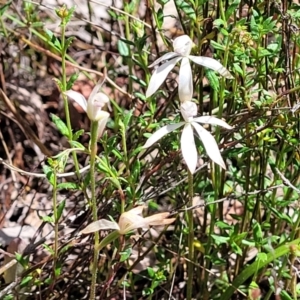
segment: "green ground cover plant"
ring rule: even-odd
[[[227,0],[124,1],[108,3],[104,1],[14,1],[0,2],[0,121],[1,269],[0,299],[223,299],[300,299],[299,266],[300,246],[299,179],[299,35],[300,5],[297,1]],[[19,228],[19,233],[13,234],[13,228]]]

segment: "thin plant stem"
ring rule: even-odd
[[[97,213],[97,206],[96,195],[95,190],[96,192],[95,171],[95,163],[97,151],[98,124],[98,121],[91,121],[91,132],[90,155],[90,175],[91,197],[91,201],[92,213],[93,221],[97,221],[98,218]],[[98,265],[99,243],[99,233],[97,230],[94,234],[94,251],[92,269],[92,278],[90,296],[90,300],[94,300],[95,299],[97,275]]]
[[[62,54],[62,82],[61,80],[62,88],[62,92],[66,92],[67,90],[67,85],[66,64],[66,53],[67,51],[65,39],[65,33],[66,25],[64,21],[65,20],[62,20],[61,27],[61,42]],[[73,135],[70,117],[69,106],[68,100],[66,95],[64,94],[66,93],[62,93],[62,95],[64,103],[65,114],[67,126],[69,132],[68,137],[70,142],[71,141],[73,140]],[[80,178],[79,166],[77,156],[75,151],[73,151],[72,154],[76,172],[78,178]]]
[[[53,260],[53,284],[55,281],[55,279],[57,275],[56,273],[56,269],[58,256],[58,226],[59,220],[57,206],[57,178],[55,170],[54,169],[53,176],[53,190],[52,194],[53,200],[52,199],[53,207],[53,211],[54,231],[54,241]]]
[[[126,38],[127,40],[131,40],[130,24],[129,23],[130,19],[128,15],[125,15],[124,20],[125,18],[125,32]],[[132,76],[133,74],[133,67],[132,52],[129,45],[127,45],[129,55],[130,59],[127,60],[127,63],[129,72],[129,76]],[[129,80],[129,85],[128,90],[130,94],[131,94],[133,90],[132,81],[133,80]],[[125,4],[124,7],[124,8],[127,13],[128,8],[128,4]]]
[[[8,37],[8,33],[7,32],[6,27],[3,21],[3,16],[0,16],[0,23],[3,30],[4,37],[8,38],[6,37]]]
[[[188,271],[187,292],[187,300],[191,300],[192,298],[193,284],[194,262],[194,230],[193,215],[193,211],[191,208],[187,213],[187,222],[189,231],[188,232],[188,265],[187,263]],[[189,207],[193,207],[193,175],[188,169],[188,189]]]

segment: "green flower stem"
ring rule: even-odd
[[[125,14],[124,18],[125,22],[125,33],[127,41],[132,39],[130,29],[130,19],[128,15],[126,14]],[[126,60],[127,66],[128,64],[129,76],[131,76],[133,75],[133,60],[132,53],[131,49],[129,45],[127,45],[129,55],[129,59]],[[133,91],[132,80],[129,80],[128,91],[131,95]],[[126,13],[128,11],[128,4],[125,4],[124,7]]]
[[[222,20],[225,21],[226,21],[225,12],[223,4],[223,0],[219,0],[218,2],[219,10],[221,17]]]
[[[53,197],[53,211],[54,231],[54,244],[53,263],[53,282],[55,282],[56,274],[56,268],[58,256],[58,222],[59,222],[57,206],[57,178],[55,170],[54,169],[53,176],[54,176],[53,181],[53,193],[52,191]]]
[[[187,213],[187,217],[188,233],[188,265],[187,263],[188,271],[187,292],[187,300],[191,300],[192,298],[193,284],[194,262],[194,231],[193,214],[193,210],[189,209]],[[189,207],[190,209],[193,205],[193,175],[189,170],[188,173],[188,191],[189,203]]]
[[[96,196],[95,189],[96,191],[95,174],[95,163],[97,151],[98,126],[98,121],[91,121],[91,131],[90,154],[90,177],[91,195],[91,199],[90,204],[92,208],[92,213],[93,221],[97,221],[98,218],[97,213],[97,205]],[[96,296],[95,291],[96,293],[96,287],[97,275],[98,265],[99,243],[99,233],[97,230],[94,234],[94,251],[92,269],[92,278],[90,296],[90,300],[94,300]]]
[[[65,92],[67,91],[67,86],[66,67],[66,53],[67,51],[65,41],[65,33],[66,25],[64,21],[62,19],[61,28],[61,34],[62,62],[62,92]],[[64,103],[66,121],[69,133],[68,137],[70,142],[71,141],[73,140],[73,136],[71,123],[70,118],[69,105],[67,97],[64,93],[62,93],[62,95]],[[77,156],[75,151],[73,151],[72,154],[76,172],[77,173],[77,177],[80,178],[79,167]]]
[[[8,38],[6,37],[8,37],[8,33],[7,32],[6,27],[3,21],[3,16],[0,16],[0,23],[3,30],[4,37]]]
[[[122,146],[124,155],[124,159],[126,167],[126,173],[128,177],[129,183],[133,183],[132,182],[130,174],[130,164],[127,151],[126,134],[126,130],[122,124],[121,132],[122,136]],[[123,197],[121,197],[121,209],[120,213],[122,214],[125,210],[125,198]],[[130,184],[132,189],[133,192],[134,190],[134,185]]]

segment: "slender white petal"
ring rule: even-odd
[[[110,115],[109,113],[105,111],[101,111],[101,117],[99,113],[98,115],[99,119],[98,120],[98,127],[97,136],[100,137],[102,136],[103,132],[108,120]]]
[[[125,215],[125,213],[130,214],[134,216],[135,215],[141,215],[143,211],[143,209],[147,206],[143,205],[138,205],[140,206],[137,206],[124,213]]]
[[[228,124],[224,121],[218,118],[211,116],[202,116],[194,118],[193,117],[193,121],[201,123],[204,123],[214,125],[218,125],[228,129],[232,129],[233,127]]]
[[[190,123],[187,123],[184,127],[181,137],[181,149],[183,157],[189,169],[192,174],[194,173],[197,165],[197,151],[195,143],[193,129]]]
[[[166,219],[171,214],[168,212],[165,212],[161,213],[155,214],[151,216],[145,218],[146,222],[150,225],[148,226],[160,226],[170,224],[175,221],[175,218]]]
[[[94,232],[101,230],[107,230],[109,229],[118,230],[120,229],[118,224],[115,222],[104,219],[103,219],[93,222],[81,231],[82,234],[86,234]]]
[[[192,99],[193,93],[193,89],[192,72],[189,60],[187,57],[184,57],[181,62],[181,64],[179,74],[179,83],[178,88],[179,98],[181,102],[189,101]]]
[[[174,67],[178,61],[179,61],[183,58],[181,57],[176,57],[166,62],[157,68],[152,75],[146,93],[146,98],[147,98],[154,94],[164,81],[169,73]]]
[[[155,66],[161,62],[164,61],[169,60],[175,57],[178,57],[179,54],[174,52],[169,52],[165,54],[156,60],[150,65],[147,67],[151,68]]]
[[[194,63],[198,64],[213,70],[217,72],[226,78],[231,79],[233,78],[229,71],[219,62],[216,60],[212,58],[201,56],[197,56],[189,55],[189,59],[191,59]]]
[[[197,106],[194,102],[190,101],[186,101],[181,104],[180,109],[182,115],[185,121],[185,122],[189,122],[194,120],[193,116],[197,115]]]
[[[157,130],[147,141],[143,147],[143,148],[147,148],[151,146],[165,135],[177,129],[186,123],[182,122],[180,122],[175,124],[170,124],[163,127]]]
[[[70,90],[65,93],[65,94],[72,99],[78,104],[81,106],[84,111],[87,111],[87,102],[84,96],[81,94],[72,90]]]
[[[215,163],[219,165],[224,169],[226,169],[226,167],[221,155],[221,154],[215,139],[207,130],[197,123],[195,122],[191,122],[192,126],[194,127],[200,138],[203,144],[207,154]]]
[[[89,96],[88,101],[89,101],[95,98],[95,96],[99,91],[99,90],[101,87],[103,83],[104,82],[98,82],[93,89],[90,95]]]
[[[173,46],[174,52],[175,52],[183,56],[187,56],[190,54],[193,44],[193,43],[189,36],[185,35],[184,35],[177,37],[173,42]]]

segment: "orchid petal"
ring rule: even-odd
[[[188,35],[183,35],[174,39],[173,44],[173,46],[174,52],[178,53],[178,54],[183,56],[187,56],[190,54],[193,44],[193,42]]]
[[[142,205],[138,205],[140,206],[137,206],[133,208],[126,212],[131,214],[134,215],[141,215],[143,211],[143,209],[147,206]]]
[[[174,67],[178,61],[179,61],[183,58],[181,57],[176,57],[164,63],[155,70],[152,75],[149,84],[148,88],[146,92],[146,98],[147,98],[154,94],[164,81],[169,73]]]
[[[93,98],[89,97],[89,99],[87,105],[87,114],[90,120],[94,121],[98,121],[103,117],[103,113],[102,109],[109,101],[109,99],[107,95],[103,93],[100,92],[93,95]]]
[[[120,228],[119,233],[122,235],[124,235],[133,230],[139,228],[147,228],[149,227],[147,222],[146,222],[145,218],[134,213],[130,213],[130,211],[129,211],[121,214],[119,221],[119,226]]]
[[[193,121],[201,123],[204,123],[214,125],[218,125],[228,129],[232,129],[233,127],[228,124],[224,121],[218,118],[211,116],[203,116],[199,117],[193,118]]]
[[[195,171],[197,164],[197,151],[195,143],[193,129],[190,123],[187,123],[184,127],[181,137],[181,149],[183,157],[188,167],[189,171],[193,174]]]
[[[197,115],[197,106],[194,102],[190,101],[186,101],[181,104],[180,109],[182,115],[185,121],[185,122],[189,122],[194,120],[194,116]]]
[[[165,54],[156,60],[150,65],[147,67],[151,68],[157,65],[163,61],[169,60],[175,57],[178,57],[178,53],[173,52],[169,52]]]
[[[175,218],[165,219],[171,214],[168,212],[165,212],[156,214],[153,215],[145,218],[149,226],[157,226],[166,225],[171,223],[174,222]]]
[[[76,92],[72,90],[68,90],[70,91],[66,91],[65,94],[72,99],[78,104],[81,106],[84,111],[87,111],[87,102],[84,96],[80,93]]]
[[[98,82],[93,89],[89,96],[88,101],[92,100],[96,97],[95,96],[99,91],[103,83],[103,80],[102,82]]]
[[[97,136],[100,137],[102,136],[104,129],[107,123],[108,119],[110,115],[109,113],[105,111],[101,111],[98,115],[99,119],[98,117],[98,127]],[[100,115],[101,113],[101,117]]]
[[[102,219],[91,223],[80,232],[83,234],[87,234],[101,230],[110,230],[108,229],[118,230],[120,229],[118,224],[115,222],[104,219]]]
[[[189,101],[192,99],[193,93],[193,89],[192,72],[189,60],[187,57],[184,57],[181,62],[181,64],[179,72],[179,83],[178,88],[179,98],[181,102]]]
[[[170,124],[163,127],[157,130],[147,141],[143,147],[143,148],[147,148],[151,146],[165,135],[177,129],[183,125],[184,125],[184,122],[180,122],[175,124]]]
[[[203,144],[207,154],[211,159],[213,161],[224,169],[226,169],[226,167],[222,157],[216,141],[212,134],[196,122],[191,122],[192,126],[194,127],[200,138]]]
[[[213,58],[201,56],[197,56],[189,55],[189,59],[193,61],[195,63],[202,66],[206,67],[215,71],[226,78],[231,79],[233,78],[229,71],[219,62]]]

